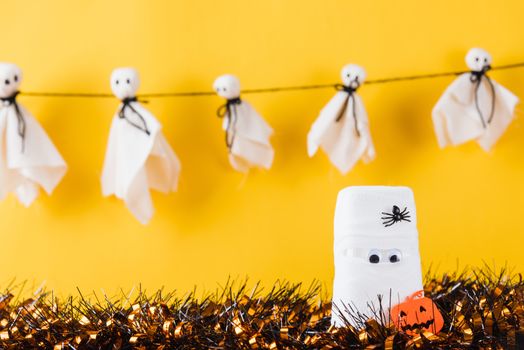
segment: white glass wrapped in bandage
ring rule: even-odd
[[[418,241],[416,209],[412,191],[406,187],[365,186],[361,187],[349,187],[339,192],[336,206],[334,228],[334,249],[335,271],[333,293],[332,323],[337,326],[344,326],[346,321],[355,326],[359,326],[357,314],[367,317],[376,317],[376,313],[381,311],[387,318],[389,307],[399,303],[415,292],[423,289]]]

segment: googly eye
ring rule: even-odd
[[[18,75],[15,75],[14,77],[14,81],[17,82],[18,82]]]
[[[119,85],[119,80],[116,80],[115,83],[117,85]]]
[[[487,58],[485,56],[484,61],[486,64],[487,62]]]
[[[475,60],[477,63],[479,61],[479,57],[476,57]]]
[[[393,249],[388,252],[388,259],[390,263],[399,263],[401,260],[401,252],[397,249]]]
[[[127,79],[126,82],[128,84],[130,84],[130,79]]]
[[[349,78],[351,75],[350,73],[347,73],[346,76],[347,77]]]
[[[368,261],[373,264],[376,264],[380,262],[380,252],[377,250],[371,250],[368,255]]]
[[[7,79],[5,79],[4,83],[6,84],[4,85],[9,85],[10,83],[11,82]]]

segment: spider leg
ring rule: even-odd
[[[388,224],[384,223],[385,227],[388,227],[393,225],[393,224],[397,222],[397,221],[394,220],[392,221]]]
[[[393,219],[388,219],[390,220],[385,220],[382,222],[384,225],[392,223],[395,223],[395,220]]]
[[[381,214],[389,216],[395,216],[393,214],[385,212],[381,212]]]
[[[403,219],[404,221],[411,222],[411,220],[407,219]]]
[[[390,217],[381,217],[382,220],[387,220],[394,219],[392,216]]]
[[[404,216],[401,217],[403,218],[409,218],[412,216],[408,215],[404,215]]]
[[[407,207],[405,207],[403,211],[400,213],[401,215],[405,213],[406,213],[407,209]]]

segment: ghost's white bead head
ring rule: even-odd
[[[111,86],[113,93],[118,99],[122,100],[126,98],[130,98],[135,97],[140,83],[139,76],[137,70],[133,68],[117,68],[112,72],[110,80]]]
[[[213,84],[213,88],[219,96],[228,99],[232,99],[240,97],[240,83],[237,77],[227,74],[218,77]]]
[[[11,63],[0,63],[0,97],[3,98],[9,97],[19,90],[20,85],[22,78],[22,72],[20,68],[16,65]]]
[[[349,86],[355,88],[359,87],[365,81],[366,77],[366,73],[363,67],[355,64],[348,64],[342,68],[341,75],[342,81],[345,86]]]
[[[479,48],[471,48],[468,52],[465,58],[466,63],[469,69],[473,71],[481,71],[486,67],[491,65],[492,61],[492,57],[488,52],[483,49]]]

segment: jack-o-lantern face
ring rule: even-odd
[[[418,333],[424,331],[428,331],[434,333],[438,333],[442,328],[444,324],[443,318],[437,307],[430,298],[424,297],[424,291],[419,291],[408,297],[404,302],[393,307],[390,314],[393,322],[397,328],[408,334]]]

